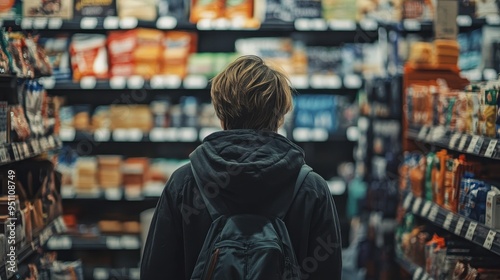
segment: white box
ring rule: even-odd
[[[500,192],[497,188],[492,188],[487,195],[486,204],[485,225],[493,229],[500,229]]]

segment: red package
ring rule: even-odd
[[[98,79],[104,79],[108,78],[108,69],[106,45],[106,35],[90,34],[74,34],[70,47],[71,62],[73,73],[73,80],[78,81],[83,77],[88,77],[86,76],[94,77]]]

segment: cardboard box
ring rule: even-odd
[[[491,191],[488,192],[486,202],[486,209],[485,222],[486,226],[487,226],[493,229],[500,229],[500,191],[497,189],[493,187]]]
[[[74,14],[75,18],[78,17],[99,17],[116,16],[117,14],[116,9],[116,5],[115,0],[75,0],[75,5]]]

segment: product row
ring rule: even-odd
[[[310,2],[302,0],[286,1],[280,0],[255,1],[251,0],[236,2],[221,0],[213,0],[206,3],[198,0],[185,1],[177,0],[146,1],[132,0],[85,1],[81,0],[58,0],[49,2],[38,0],[21,1],[17,0],[8,2],[1,11],[0,15],[7,17],[31,17],[35,16],[71,18],[116,16],[123,17],[135,17],[142,20],[154,20],[159,16],[172,16],[185,21],[197,22],[202,19],[212,19],[221,18],[247,20],[247,26],[252,27],[260,22],[290,22],[297,18],[316,18],[360,20],[364,18],[373,18],[385,21],[398,21],[402,19],[432,20],[437,12],[436,1],[414,0],[387,0],[375,2],[367,0],[351,0],[333,1],[325,0]],[[493,14],[498,14],[500,6],[495,0],[462,0],[457,3],[459,14],[469,16],[473,18],[481,18]]]
[[[426,155],[414,153],[406,153],[404,162],[400,169],[400,189],[411,191],[415,197],[419,197],[431,201],[448,210],[484,224],[492,229],[500,229],[500,213],[499,208],[500,192],[497,187],[498,177],[497,171],[499,167],[498,164],[487,164],[475,161],[467,160],[463,154],[456,159],[445,150],[441,150],[435,153],[430,152]]]
[[[54,72],[54,76],[57,81],[79,81],[84,77],[94,77],[99,80],[120,77],[140,76],[147,80],[157,75],[178,77],[182,79],[189,75],[196,75],[210,78],[214,76],[237,57],[241,55],[257,55],[281,68],[290,75],[322,75],[327,77],[339,77],[354,74],[358,75],[375,71],[376,59],[368,55],[374,51],[375,46],[368,44],[346,44],[342,46],[307,46],[301,41],[283,37],[251,38],[237,39],[234,44],[235,53],[222,53],[196,52],[199,46],[197,33],[184,31],[163,31],[139,28],[127,31],[113,31],[106,35],[100,34],[75,34],[71,36],[63,34],[53,37],[38,40],[47,53]]]
[[[493,81],[483,84],[478,84],[472,85],[461,91],[453,90],[449,89],[447,84],[442,80],[437,80],[410,85],[406,90],[406,114],[408,123],[411,127],[432,126],[442,127],[442,133],[449,131],[453,132],[466,133],[472,135],[480,135],[495,138],[500,138],[500,115],[498,110],[499,106],[498,101],[499,84],[498,81]],[[435,136],[439,139],[439,134]]]
[[[46,227],[62,215],[62,209],[60,192],[61,186],[61,175],[54,168],[53,163],[47,160],[37,160],[10,165],[6,168],[0,170],[1,185],[0,210],[0,240],[2,252],[0,256],[3,262],[8,256],[9,252],[19,253],[24,247],[31,247],[31,242],[38,238],[47,240],[48,236],[40,236]]]
[[[475,279],[497,279],[500,272],[498,268],[499,257],[490,253],[479,247],[465,240],[428,225],[419,224],[415,217],[411,214],[407,214],[404,218],[403,224],[396,230],[397,252],[398,257],[407,259],[422,268],[426,274],[434,279],[452,280],[465,279],[477,280]]]

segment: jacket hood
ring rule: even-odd
[[[203,142],[190,156],[192,167],[198,178],[199,186],[205,193],[214,207],[221,213],[244,213],[275,214],[290,202],[296,178],[301,167],[304,163],[304,154],[303,150],[286,138],[276,133],[263,131],[241,129],[243,130],[228,130],[214,133],[205,138]]]

